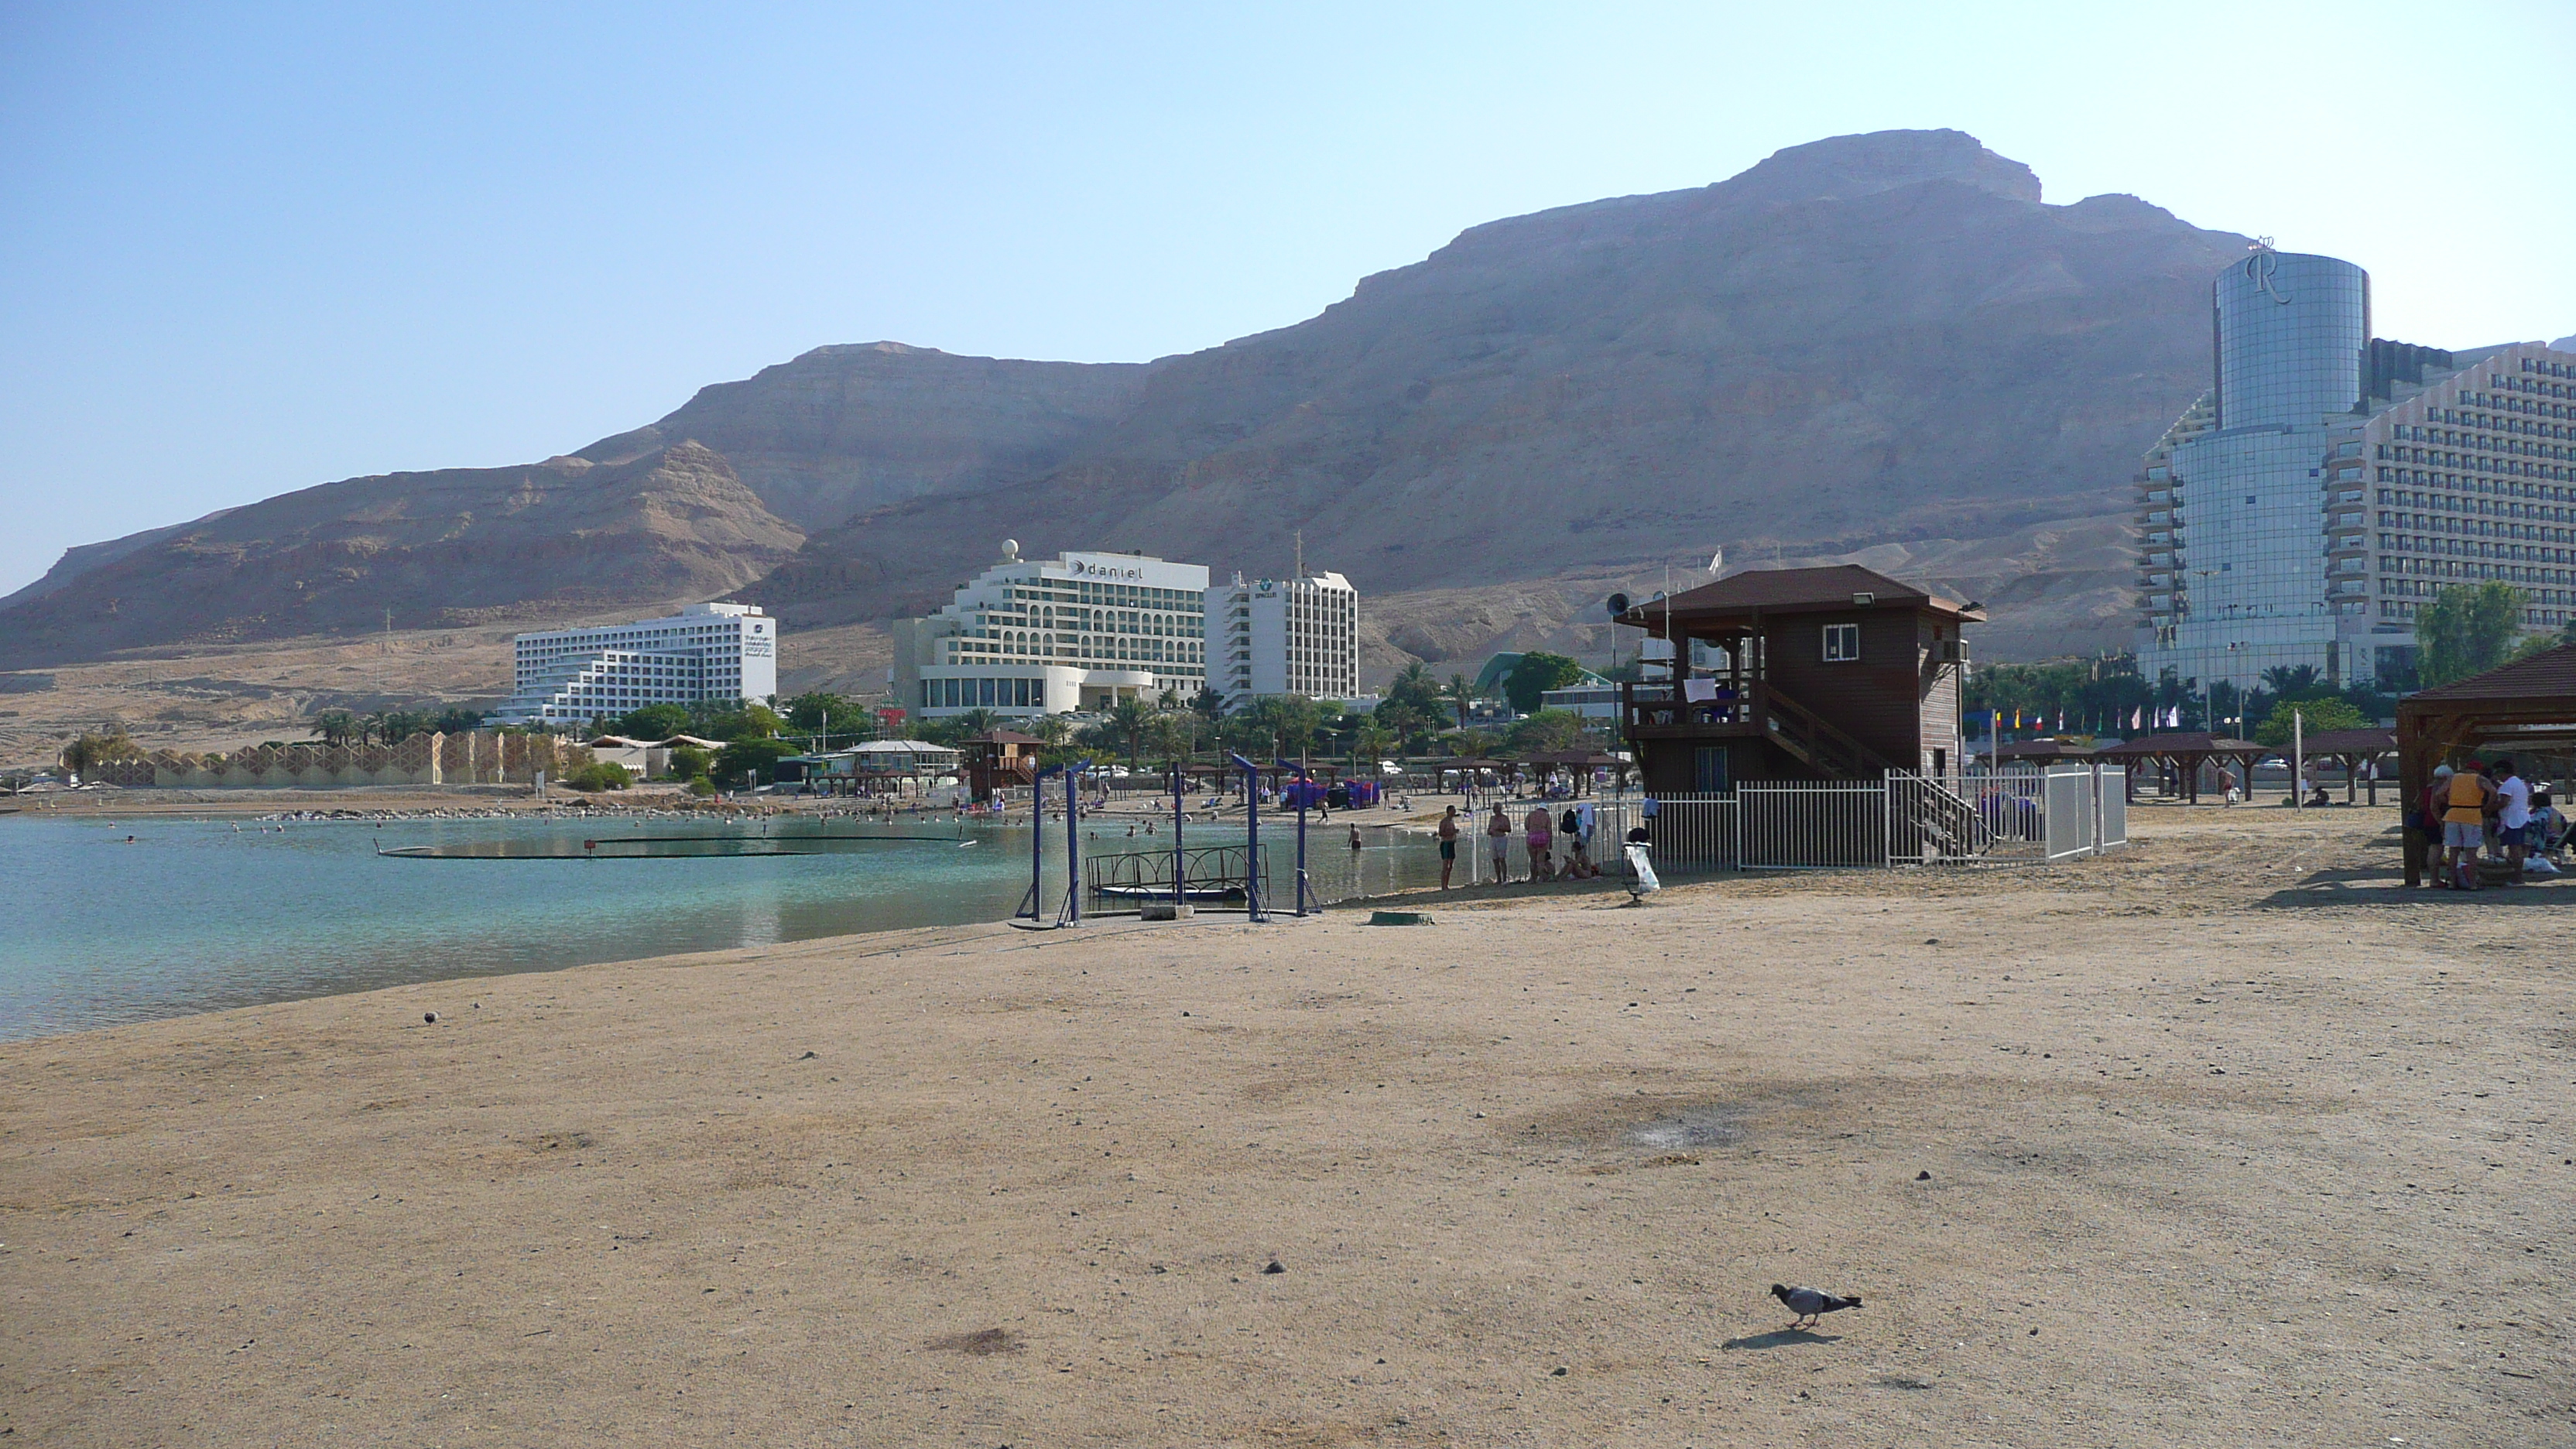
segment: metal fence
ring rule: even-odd
[[[2055,862],[2099,852],[2125,843],[2125,803],[2118,774],[2093,764],[2022,767],[1937,779],[1892,770],[1877,780],[1780,780],[1740,782],[1731,793],[1656,796],[1651,818],[1642,804],[1597,807],[1602,839],[1616,842],[1640,819],[1648,823],[1657,870],[1679,876],[1730,870]]]
[[[1888,864],[1891,854],[1889,827],[1892,797],[1900,793],[1892,779],[1747,782],[1739,786],[1739,869],[1820,868]]]

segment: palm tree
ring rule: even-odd
[[[1072,733],[1072,727],[1069,721],[1060,715],[1049,714],[1041,717],[1034,723],[1033,732],[1049,749],[1061,748]]]
[[[1463,674],[1453,674],[1445,686],[1440,687],[1439,697],[1451,704],[1455,714],[1458,728],[1462,731],[1466,729],[1469,712],[1474,702],[1473,687]]]
[[[1353,738],[1353,756],[1355,765],[1364,760],[1373,776],[1378,770],[1378,766],[1384,755],[1395,743],[1393,735],[1382,726],[1370,721],[1356,731]]]
[[[332,747],[346,746],[357,734],[360,727],[357,717],[350,711],[343,709],[332,709],[315,715],[309,731]]]
[[[1118,699],[1108,714],[1106,733],[1124,749],[1131,773],[1137,768],[1139,754],[1154,719],[1155,710],[1140,698],[1129,696]]]
[[[993,710],[977,707],[952,718],[964,738],[987,733],[1002,723],[1000,718]]]
[[[2277,699],[2302,695],[2317,688],[2322,682],[2321,673],[2315,665],[2275,665],[2265,669],[2261,677],[2265,685]]]

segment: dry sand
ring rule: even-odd
[[[1370,928],[1358,912],[1298,924],[940,930],[375,992],[0,1047],[0,1433],[60,1444],[1062,1444],[2565,1445],[2576,1398],[2568,1331],[2576,1023],[2559,886],[2455,898],[2392,888],[2384,812],[2140,811],[2139,849],[2066,869],[1733,880],[1671,891],[1641,910],[1596,893],[1432,906],[1431,928]],[[1763,1290],[1775,1280],[1861,1295],[1868,1305],[1799,1335]]]

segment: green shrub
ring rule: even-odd
[[[669,751],[666,773],[671,779],[687,781],[707,775],[712,765],[713,757],[708,751],[694,746],[678,746]]]
[[[633,777],[623,764],[602,761],[579,767],[564,777],[563,783],[572,789],[590,792],[626,789]]]
[[[688,780],[686,788],[690,795],[702,797],[711,796],[716,793],[716,788],[708,777],[702,774]]]

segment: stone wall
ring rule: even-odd
[[[589,749],[546,735],[478,731],[469,733],[414,735],[390,745],[342,746],[303,744],[255,747],[227,755],[162,752],[100,766],[85,774],[90,781],[121,786],[201,789],[531,783],[539,770],[554,779],[591,761]]]

